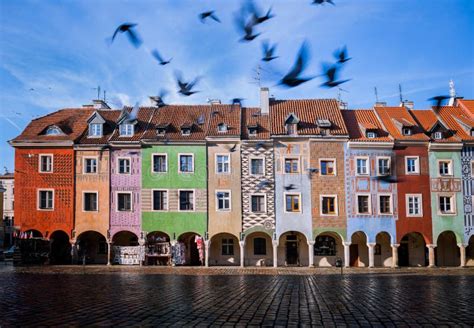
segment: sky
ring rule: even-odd
[[[259,106],[259,86],[266,86],[277,99],[304,98],[341,98],[351,108],[371,108],[376,100],[373,87],[377,87],[379,101],[385,101],[390,105],[399,105],[399,83],[402,87],[403,98],[414,101],[416,108],[428,108],[431,104],[426,100],[432,96],[449,94],[449,80],[454,79],[457,94],[471,100],[474,95],[474,0],[334,0],[335,6],[328,4],[321,6],[311,5],[312,0],[274,0],[256,1],[262,12],[271,7],[275,17],[257,27],[260,35],[250,43],[239,42],[241,36],[233,21],[242,4],[241,0],[148,0],[47,1],[1,0],[0,5],[0,172],[6,167],[12,172],[14,164],[14,151],[6,142],[19,134],[32,118],[63,108],[83,106],[97,97],[97,86],[106,91],[107,100],[114,108],[137,103],[148,105],[148,96],[158,94],[162,88],[169,92],[165,99],[170,104],[204,104],[209,99],[220,99],[224,104],[237,97],[244,98],[243,106]],[[303,40],[309,45],[310,60],[303,76],[321,75],[322,63],[334,62],[333,52],[346,44],[351,59],[342,68],[340,79],[352,79],[342,86],[343,90],[321,88],[322,79],[318,77],[295,88],[285,89],[278,85],[279,79],[290,70]],[[138,23],[136,29],[143,41],[141,48],[135,49],[124,35],[119,35],[111,45],[110,39],[116,27],[125,22]],[[178,69],[187,81],[202,76],[195,89],[201,91],[189,97],[179,96],[174,76]],[[276,54],[278,58],[269,63],[262,62],[261,40],[277,44]],[[200,23],[198,13],[214,9],[222,24],[211,21]],[[149,53],[157,48],[165,59],[173,58],[169,65],[160,66]],[[260,82],[255,78],[260,65]]]

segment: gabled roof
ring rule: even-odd
[[[309,99],[307,100],[275,100],[270,102],[271,135],[286,135],[285,122],[289,114],[293,113],[299,118],[298,129],[298,135],[320,135],[322,130],[315,122],[319,119],[327,119],[332,123],[332,127],[329,129],[330,135],[337,136],[349,135],[336,99]]]
[[[438,114],[441,118],[460,140],[465,141],[474,141],[474,137],[470,137],[470,131],[474,126],[474,120],[464,111],[460,107],[450,106],[443,106],[438,109]]]
[[[210,118],[209,127],[207,134],[211,137],[240,137],[241,131],[241,114],[239,105],[231,105],[211,104],[210,107],[211,114]],[[227,131],[223,132],[218,132],[218,124],[227,124]]]
[[[426,134],[429,135],[437,130],[447,130],[447,133],[443,137],[443,139],[434,139],[429,136],[431,142],[438,143],[446,143],[459,142],[459,140],[450,130],[449,126],[446,126],[445,122],[440,120],[432,110],[409,110],[410,113],[416,120],[423,129]]]
[[[261,114],[260,108],[254,108],[242,108],[242,138],[249,140],[265,140],[270,139],[270,119],[268,114]],[[248,127],[257,127],[257,131],[256,135],[249,135]]]
[[[78,144],[85,145],[103,145],[107,143],[114,132],[116,126],[116,122],[120,114],[120,110],[99,110],[95,112],[104,120],[103,127],[103,133],[102,137],[88,137],[89,132],[87,126],[84,132],[80,139],[78,140]]]
[[[89,118],[87,121],[88,124],[92,124],[90,123],[97,124],[104,124],[106,122],[104,118],[102,117],[98,111],[95,111]]]
[[[153,107],[139,107],[136,116],[136,121],[134,129],[134,135],[129,137],[127,136],[120,136],[118,125],[115,129],[109,141],[128,142],[133,142],[140,141],[143,135],[148,129],[149,124],[152,117],[154,113],[157,108]],[[120,122],[120,116],[124,115],[124,111],[123,109],[119,117],[118,122]],[[126,111],[131,111],[131,108],[126,108]],[[124,122],[124,120],[121,121]]]
[[[474,117],[474,100],[458,99],[457,102],[458,106],[462,109],[472,117]]]
[[[390,135],[396,140],[411,141],[428,141],[429,137],[425,135],[424,130],[419,126],[417,124],[413,117],[411,116],[406,107],[389,107],[375,106],[374,109],[381,121],[383,125],[387,130]],[[412,135],[403,135],[401,129],[404,124],[411,124],[412,130]],[[398,124],[395,122],[399,122]]]
[[[381,123],[378,119],[373,109],[356,109],[354,110],[341,110],[345,123],[349,131],[349,137],[351,141],[374,142],[389,142],[393,141],[393,140],[387,131],[384,130]],[[377,136],[376,138],[367,138],[364,129],[364,128],[376,132]]]
[[[300,120],[295,114],[296,113],[290,113],[285,120],[285,125],[288,124],[297,124],[301,121]]]

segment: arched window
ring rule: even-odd
[[[258,237],[259,238],[254,238],[253,243],[254,241],[254,255],[266,255],[266,240],[267,239]]]
[[[337,247],[336,242],[334,238],[330,236],[318,236],[315,243],[314,248],[314,255],[317,256],[335,256],[337,252],[336,245]]]

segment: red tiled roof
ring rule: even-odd
[[[67,141],[76,141],[82,134],[87,127],[87,119],[95,109],[87,108],[67,108],[49,114],[31,121],[21,134],[12,140],[12,142],[44,142]],[[57,126],[65,133],[62,135],[46,135],[45,133],[48,127]]]
[[[138,111],[137,118],[137,123],[135,124],[133,136],[129,137],[124,137],[119,135],[119,130],[118,125],[115,129],[109,141],[118,142],[129,142],[140,141],[143,135],[147,130],[151,119],[154,113],[157,108],[153,107],[140,107]],[[130,112],[133,108],[127,108]]]
[[[94,138],[88,137],[88,128],[87,126],[82,136],[77,143],[82,144],[86,144],[93,145],[105,144],[108,142],[116,127],[116,122],[120,114],[120,110],[96,110],[104,119],[106,121],[103,127],[103,136],[99,138]]]
[[[254,139],[257,140],[265,140],[270,138],[270,121],[269,114],[261,114],[260,108],[253,107],[255,108],[242,108],[242,138],[250,140]],[[248,130],[248,126],[257,126],[257,134],[252,136],[249,135]]]
[[[426,133],[429,133],[431,130],[438,122],[442,124],[447,129],[451,129],[442,118],[440,121],[436,114],[431,110],[410,110],[410,113],[416,120]],[[438,143],[444,143],[459,142],[458,138],[451,134],[447,136],[445,135],[443,139],[435,139],[431,138],[431,142]]]
[[[356,141],[373,142],[388,142],[393,141],[388,132],[383,129],[382,125],[375,114],[374,110],[368,109],[359,109],[355,110],[341,110],[346,125],[349,131],[349,136],[350,140]],[[366,136],[360,128],[360,126],[370,129],[375,130],[377,137],[375,138],[367,138]]]
[[[472,117],[474,117],[474,100],[472,100],[458,99],[457,102],[458,106],[462,108],[464,110]]]
[[[384,126],[392,137],[397,140],[409,140],[428,141],[429,137],[425,135],[424,131],[416,122],[405,107],[387,107],[377,106],[373,108],[382,122]],[[402,124],[413,124],[412,135],[407,136],[402,135],[401,129],[396,125],[396,120]]]
[[[211,113],[208,131],[207,135],[212,137],[231,136],[240,137],[241,131],[241,114],[239,105],[226,105],[214,104],[210,105]],[[227,132],[218,132],[218,125],[223,123],[227,125]]]
[[[349,135],[336,99],[309,99],[307,100],[278,100],[270,102],[271,131],[272,135],[286,135],[285,121],[290,113],[294,113],[300,120],[298,127],[298,135],[317,135],[321,134],[321,130],[316,123],[316,119],[328,119],[332,124],[330,131],[330,135]]]
[[[456,136],[463,141],[474,141],[474,137],[470,137],[470,131],[474,126],[474,120],[464,111],[459,107],[447,106],[443,106],[439,108],[438,114],[444,122],[448,125],[447,127],[454,132],[455,136]],[[465,124],[468,128],[469,133],[465,129],[460,122]]]

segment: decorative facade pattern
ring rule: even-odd
[[[469,240],[474,234],[474,214],[473,203],[474,191],[474,173],[473,169],[474,159],[474,147],[463,147],[461,152],[462,170],[462,184],[463,194],[464,216],[464,242],[468,245]]]

